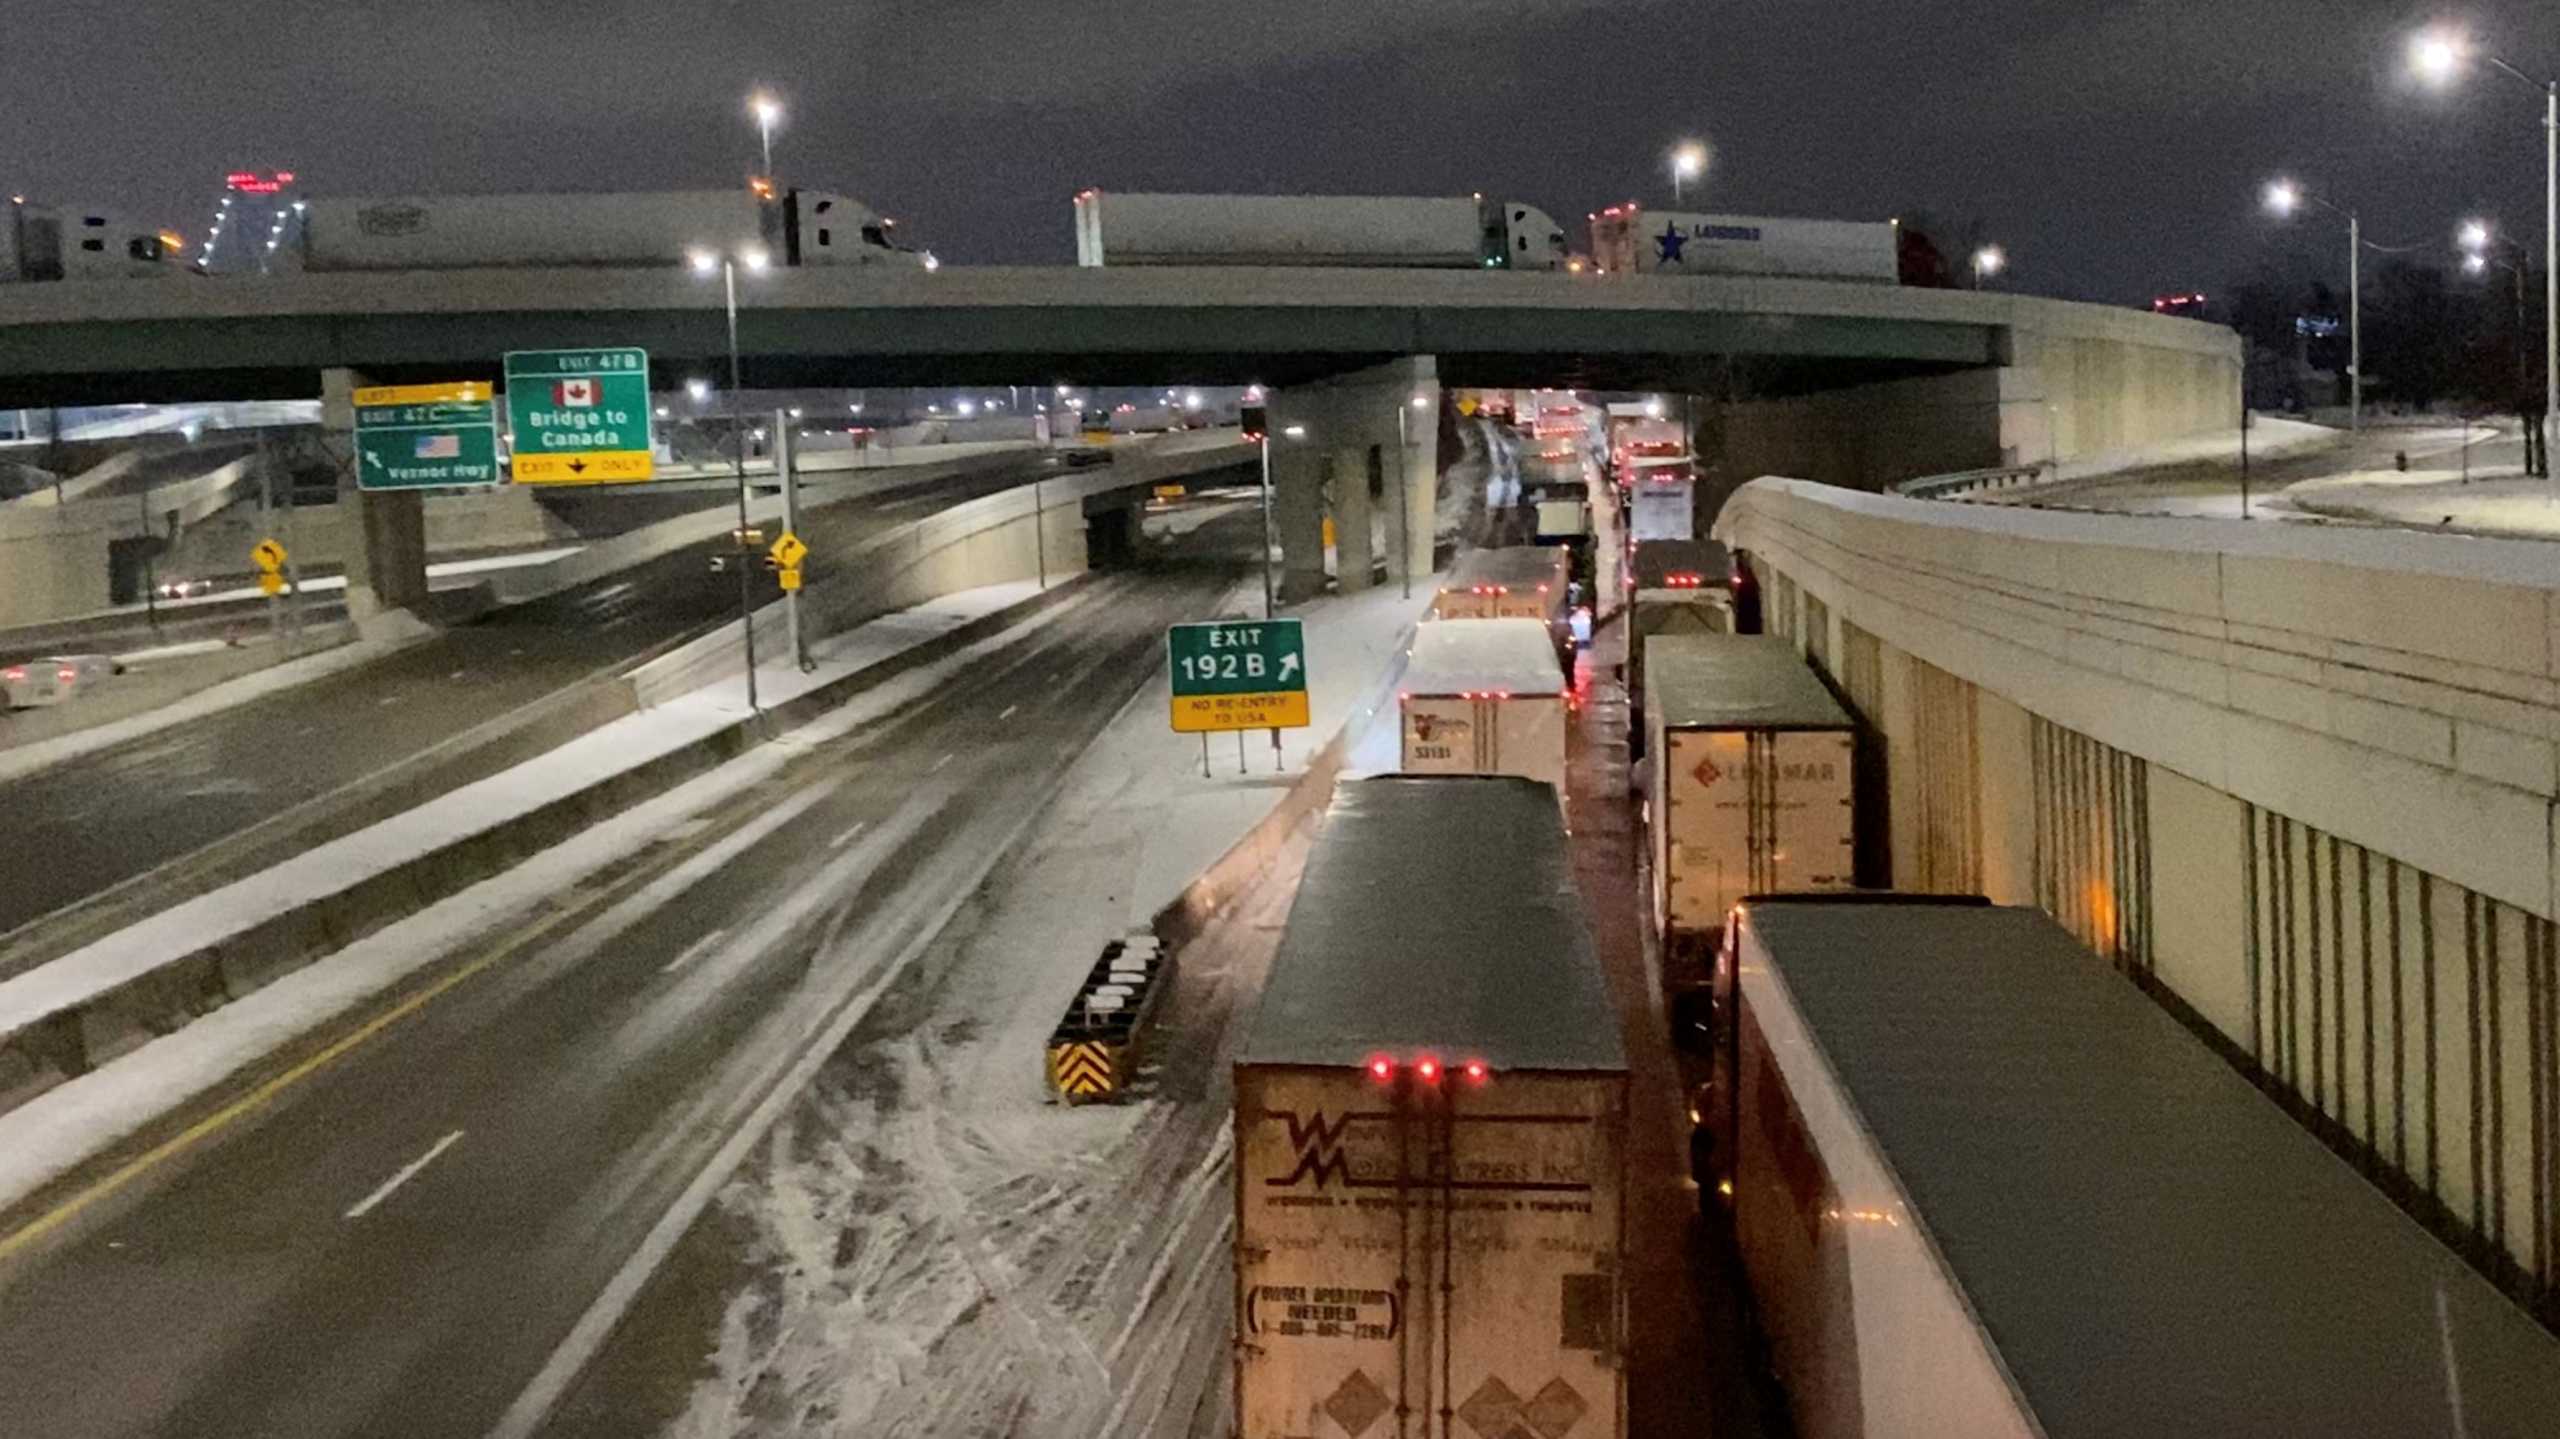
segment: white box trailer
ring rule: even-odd
[[[778,266],[835,266],[880,263],[919,266],[924,258],[893,244],[888,221],[849,196],[797,189],[770,200],[742,189],[717,191],[321,198],[308,201],[297,254],[303,269],[314,272],[533,267],[678,268],[697,250],[733,255],[761,249]]]
[[[2161,1008],[2037,910],[1833,899],[1745,903],[1721,971],[1740,991],[1727,1028],[1732,1227],[1801,1439],[2115,1439],[2119,1436],[2546,1436],[2560,1431],[2560,1343]]]
[[[1320,832],[1234,1072],[1236,1439],[1381,1439],[1396,1433],[1613,1439],[1626,1433],[1623,1203],[1628,1080],[1618,1021],[1591,945],[1557,808],[1537,787],[1517,779],[1387,777],[1344,783]]]
[[[1643,663],[1653,914],[1667,960],[1712,953],[1729,908],[1745,894],[1848,889],[1854,883],[1854,721],[1790,644],[1775,637],[1683,633],[1648,638]]]
[[[1592,220],[1593,255],[1600,266],[1610,274],[1690,274],[1785,277],[1897,284],[1900,278],[1899,230],[1891,222],[1864,222],[1654,211],[1631,205],[1605,209]]]
[[[1418,626],[1400,691],[1401,744],[1399,770],[1414,774],[1509,774],[1551,785],[1560,805],[1566,790],[1571,693],[1544,626],[1525,619],[1448,620]]]
[[[1086,190],[1075,198],[1078,262],[1081,266],[1190,265],[1555,269],[1565,261],[1566,237],[1550,216],[1535,207],[1480,197],[1288,196],[1123,193]]]
[[[1477,549],[1458,556],[1435,598],[1428,616],[1433,619],[1523,618],[1537,620],[1561,636],[1565,626],[1572,557],[1566,547],[1541,545]]]

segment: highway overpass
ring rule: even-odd
[[[1436,473],[1436,425],[1398,424],[1411,396],[1435,406],[1441,386],[1560,385],[1697,391],[1723,400],[1701,440],[1710,475],[1791,474],[1870,489],[1919,474],[2116,451],[2231,424],[2238,408],[2239,342],[2229,331],[2188,320],[2025,296],[1796,280],[1382,270],[949,268],[782,270],[742,284],[739,334],[748,384],[761,387],[922,385],[959,382],[1264,383],[1307,433],[1305,446],[1274,457],[1297,589],[1320,582],[1320,522],[1329,504],[1341,529],[1361,505],[1334,477],[1365,468],[1378,492],[1400,432],[1404,476]],[[497,377],[507,350],[609,344],[647,347],[663,389],[716,371],[726,340],[718,289],[673,269],[389,273],[15,286],[0,295],[0,404],[325,397],[333,429],[351,424],[344,397],[356,384]],[[414,496],[371,496],[366,534],[382,563],[352,566],[354,611],[410,605],[423,586]],[[1431,530],[1428,509],[1412,512],[1406,564]]]

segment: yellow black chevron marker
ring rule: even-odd
[[[1051,1085],[1062,1098],[1071,1103],[1112,1096],[1118,1088],[1117,1046],[1096,1042],[1070,1042],[1051,1045],[1048,1052],[1048,1066]]]

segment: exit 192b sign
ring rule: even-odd
[[[1176,625],[1168,630],[1172,728],[1179,734],[1307,727],[1311,723],[1302,625],[1296,618],[1255,621],[1238,620]]]

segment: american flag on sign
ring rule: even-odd
[[[555,385],[555,403],[562,407],[594,407],[598,402],[596,380],[590,379],[559,380]]]
[[[453,434],[419,435],[415,447],[415,458],[422,460],[437,459],[459,459],[461,454],[460,436]]]

